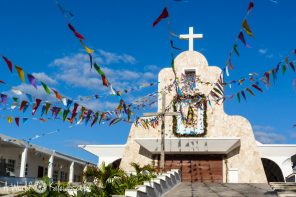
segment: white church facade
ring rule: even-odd
[[[191,126],[187,124],[181,119],[181,115],[164,115],[164,128],[161,128],[161,124],[154,128],[150,127],[147,129],[135,124],[132,125],[126,144],[122,145],[80,145],[80,147],[93,154],[99,157],[98,166],[104,161],[107,163],[120,162],[120,168],[129,171],[133,170],[130,165],[131,162],[137,162],[142,165],[146,164],[150,164],[156,167],[160,166],[161,140],[161,130],[164,129],[164,149],[165,155],[164,164],[165,170],[174,169],[180,169],[182,173],[182,181],[201,182],[261,183],[272,182],[295,181],[293,168],[296,164],[296,145],[268,144],[262,144],[256,141],[250,122],[245,117],[228,115],[224,111],[223,102],[216,100],[211,92],[218,80],[223,80],[221,77],[221,68],[214,66],[209,66],[206,58],[200,53],[193,50],[193,38],[202,38],[202,34],[193,34],[193,28],[190,28],[190,34],[179,36],[183,39],[189,39],[189,50],[181,53],[174,60],[174,73],[172,68],[165,68],[160,71],[158,77],[159,84],[158,89],[159,92],[166,92],[165,97],[159,94],[158,105],[158,112],[159,114],[165,111],[174,112],[191,111],[193,121],[195,125]],[[199,104],[190,106],[186,101],[192,97],[184,99],[181,102],[174,102],[178,91],[167,91],[167,87],[173,86],[175,76],[179,79],[194,76],[199,78],[194,82],[193,95],[201,95],[199,99],[204,99],[205,102],[195,101]]]

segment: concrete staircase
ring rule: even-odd
[[[271,182],[269,183],[272,189],[276,191],[279,197],[296,197],[296,183],[288,182]]]
[[[149,181],[145,181],[143,185],[140,185],[135,188],[137,189],[130,189],[125,191],[125,195],[122,195],[122,197],[160,197],[162,196],[170,190],[181,182],[181,175],[180,170],[172,170],[165,173],[158,175],[156,178]],[[112,197],[119,197],[118,195]]]

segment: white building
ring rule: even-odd
[[[207,59],[199,52],[193,50],[193,38],[202,38],[202,34],[193,34],[193,28],[191,27],[188,35],[181,35],[180,39],[189,39],[189,50],[181,53],[174,59],[174,71],[171,67],[162,69],[158,76],[158,90],[159,94],[158,103],[158,112],[149,114],[163,116],[164,127],[159,126],[147,129],[133,124],[125,145],[84,145],[80,147],[99,157],[98,165],[104,160],[107,164],[121,159],[120,167],[127,171],[132,171],[131,162],[136,162],[141,165],[150,164],[156,167],[163,166],[166,170],[178,168],[182,174],[182,181],[201,182],[218,182],[257,183],[291,181],[295,178],[292,171],[295,164],[296,145],[264,144],[256,142],[251,124],[246,118],[235,115],[229,115],[224,112],[223,91],[222,85],[223,81],[222,70],[218,67],[209,65]],[[190,86],[189,90],[177,95],[176,91],[167,91],[169,86],[174,87],[175,76],[179,79],[183,78],[190,80],[194,79],[194,85]],[[182,107],[182,114],[187,114],[191,108],[193,123],[188,125],[183,120],[180,114],[174,113]],[[163,150],[161,146],[162,136],[161,138],[162,129],[165,137]],[[165,153],[165,162],[160,158],[161,150]],[[201,102],[197,104],[198,100],[185,101],[198,97]],[[216,88],[220,89],[219,95],[213,92]],[[186,88],[185,84],[179,84],[178,88]],[[164,96],[160,92],[165,92]]]
[[[21,140],[17,140],[17,139],[0,134],[0,180],[2,183],[6,181],[11,182],[15,182],[14,179],[18,181],[21,180],[29,180],[46,176],[53,179],[53,181],[72,182],[77,182],[81,181],[83,173],[85,166],[89,164],[92,165],[91,163],[81,159],[68,155],[52,150],[39,146],[32,144],[28,144]]]

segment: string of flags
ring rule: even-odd
[[[254,7],[254,2],[250,0],[247,11],[243,19],[243,22],[241,23],[241,27],[239,32],[232,46],[232,48],[228,55],[228,57],[225,65],[223,69],[227,76],[229,76],[229,69],[233,71],[234,67],[232,63],[232,57],[234,53],[236,56],[240,56],[238,48],[238,41],[242,41],[241,42],[245,47],[250,48],[250,46],[246,41],[244,34],[244,32],[250,37],[254,37],[253,33],[247,21],[247,18],[253,9]]]

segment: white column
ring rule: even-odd
[[[27,147],[25,148],[24,149],[21,156],[21,162],[20,171],[20,175],[18,176],[22,177],[25,177],[25,172],[27,160],[27,155],[28,149]]]
[[[48,175],[47,175],[50,179],[53,178],[53,170],[54,164],[53,166],[54,158],[54,153],[50,156],[48,166]]]
[[[74,181],[74,161],[72,161],[70,166],[69,173],[69,183],[73,183]]]

